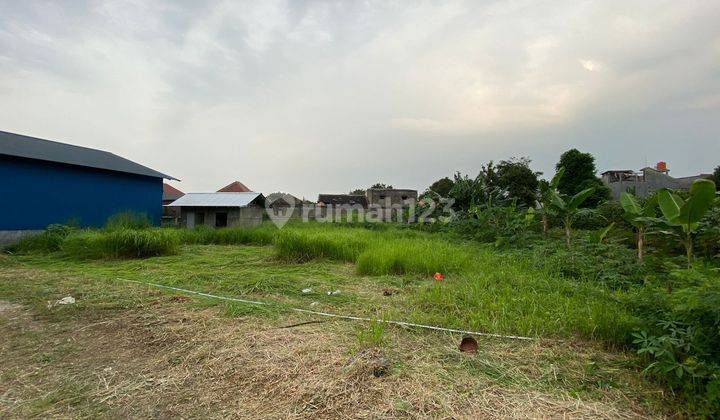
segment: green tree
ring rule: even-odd
[[[484,184],[480,174],[477,178],[472,179],[467,176],[457,172],[454,176],[453,186],[448,194],[448,196],[454,200],[453,206],[457,209],[463,211],[468,210],[471,206],[479,204],[484,202],[486,197]]]
[[[720,165],[716,167],[713,174],[713,180],[715,183],[717,188],[720,190]]]
[[[433,192],[442,197],[448,197],[450,192],[454,185],[454,181],[447,177],[444,177],[434,182],[428,189],[428,190]]]
[[[557,191],[558,184],[564,173],[564,169],[560,168],[550,182],[543,180],[539,180],[539,191],[538,200],[541,206],[540,211],[542,219],[543,234],[546,235],[549,228],[549,216],[555,215],[554,207],[552,204],[552,200]]]
[[[595,207],[602,202],[608,200],[610,196],[610,191],[596,175],[595,158],[589,153],[584,153],[573,148],[562,154],[559,161],[556,166],[556,171],[561,168],[565,168],[565,174],[562,178],[558,187],[559,192],[571,196],[589,188],[593,188],[593,194],[584,201],[584,207]]]
[[[509,198],[516,199],[518,203],[522,204],[530,208],[534,208],[536,201],[539,184],[538,177],[541,173],[532,171],[529,166],[531,161],[529,158],[523,157],[519,159],[512,158],[508,160],[501,161],[497,166],[497,183],[499,187],[506,191]]]
[[[379,183],[375,183],[369,188],[372,189],[393,189],[393,186],[388,184]]]
[[[712,180],[701,179],[693,182],[690,189],[688,199],[684,200],[676,194],[665,188],[658,190],[658,200],[663,217],[662,222],[671,229],[661,232],[678,238],[686,250],[688,266],[692,266],[693,256],[693,246],[694,234],[698,229],[700,221],[711,206],[716,197],[716,185]]]
[[[477,179],[482,183],[484,187],[487,191],[491,191],[495,190],[499,188],[499,175],[492,159],[487,165],[482,166],[479,174]]]
[[[593,188],[587,188],[571,196],[552,189],[547,192],[548,204],[551,211],[559,216],[563,221],[566,239],[566,244],[569,249],[571,247],[572,229],[572,222],[580,210],[580,207],[594,192]],[[553,181],[557,180],[560,184],[566,173],[565,168],[560,167]]]
[[[655,210],[657,206],[657,196],[654,195],[649,198],[641,205],[637,198],[631,194],[623,192],[620,198],[620,202],[624,212],[624,218],[629,223],[637,230],[637,253],[638,261],[642,262],[644,254],[644,239],[648,228],[652,226],[652,219],[655,215]]]
[[[348,193],[351,195],[365,195],[366,191],[363,189],[359,188],[357,189],[352,190]]]

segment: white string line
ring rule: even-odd
[[[299,308],[291,307],[286,308],[296,312],[304,313],[327,317],[350,320],[370,322],[374,321],[379,322],[406,327],[426,329],[430,330],[457,333],[487,337],[530,341],[535,340],[531,337],[497,334],[455,329],[414,323],[409,322],[368,318],[350,315],[342,315]],[[255,305],[268,305],[270,303],[216,295],[154,283],[118,278],[117,280],[156,287],[210,298]]]

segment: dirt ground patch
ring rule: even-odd
[[[633,418],[649,416],[639,401],[612,389],[583,399],[549,388],[547,392],[520,386],[517,378],[543,378],[542,363],[516,363],[530,357],[537,361],[562,350],[544,343],[524,344],[481,340],[481,352],[474,357],[458,353],[456,337],[397,330],[389,332],[391,347],[361,349],[355,337],[356,325],[345,322],[328,322],[289,328],[278,328],[304,319],[269,320],[254,318],[231,319],[220,315],[216,309],[193,310],[181,299],[168,295],[158,295],[147,309],[113,312],[104,317],[68,322],[38,321],[28,309],[4,301],[0,306],[0,335],[9,338],[0,345],[3,357],[0,373],[0,414],[4,417],[51,416],[91,417],[95,416],[126,417],[352,418],[384,418],[409,416],[457,418],[501,417],[554,417]],[[591,359],[607,356],[595,348],[579,347],[571,350]],[[388,375],[377,377],[373,374],[380,356],[390,362]],[[567,375],[558,366],[549,376]],[[504,360],[515,367],[506,370],[497,360]]]

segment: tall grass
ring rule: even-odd
[[[200,227],[192,229],[179,229],[178,234],[182,243],[187,244],[202,244],[206,245],[210,244],[221,245],[269,245],[274,242],[277,229],[274,226],[265,225],[258,227],[234,227],[215,229],[204,227]]]
[[[577,336],[589,339],[601,339],[618,344],[628,344],[630,333],[640,325],[640,320],[634,316],[606,289],[601,286],[587,282],[570,281],[542,272],[521,270],[515,266],[495,260],[493,266],[479,266],[477,270],[448,281],[428,283],[422,286],[410,299],[412,311],[409,317],[415,322],[446,325],[457,328],[467,328],[481,331],[534,336],[555,337]]]
[[[106,231],[82,231],[65,238],[60,247],[60,251],[67,255],[80,258],[145,258],[155,256],[170,255],[178,253],[180,242],[177,232],[169,229],[146,229],[142,230],[124,229]]]
[[[80,258],[140,258],[178,253],[179,244],[228,244],[273,245],[276,257],[293,262],[306,262],[317,259],[355,263],[357,274],[374,276],[397,275],[419,275],[428,277],[436,272],[450,275],[442,282],[428,281],[413,288],[407,299],[408,306],[397,316],[418,322],[468,329],[521,335],[599,338],[615,343],[625,343],[630,332],[639,323],[615,297],[612,291],[600,284],[577,279],[571,281],[558,274],[556,267],[531,264],[526,261],[535,257],[500,253],[492,249],[449,240],[441,235],[394,228],[373,231],[352,227],[323,224],[290,225],[280,230],[271,225],[250,228],[196,229],[136,229],[118,228],[98,230],[49,230],[42,238],[28,240],[20,248],[53,251]],[[295,284],[296,278],[281,277],[272,280],[272,290],[276,290],[280,281],[284,290],[299,290]],[[230,287],[238,293],[251,293],[261,290],[267,279],[253,283],[252,288],[240,290],[235,278]],[[302,279],[304,286],[315,281]],[[221,251],[209,250],[213,254]]]
[[[405,274],[416,274],[431,275],[436,272],[445,273],[455,273],[465,271],[470,267],[472,259],[471,254],[459,246],[440,240],[424,239],[399,239],[392,238],[377,241],[357,257],[357,273],[368,275]]]
[[[151,221],[148,215],[144,213],[130,212],[123,212],[110,216],[107,220],[103,229],[110,230],[135,229],[147,229],[152,227]]]
[[[294,261],[303,262],[318,258],[324,258],[348,262],[355,262],[360,254],[368,247],[371,241],[371,232],[360,230],[336,228],[338,229],[314,229],[284,230],[279,232],[275,241],[275,247],[280,257]]]

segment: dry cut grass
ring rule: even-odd
[[[509,417],[635,418],[658,416],[656,390],[638,378],[629,357],[585,343],[535,341],[529,344],[509,341],[481,340],[478,355],[461,354],[456,347],[460,337],[388,328],[382,347],[361,345],[357,340],[359,325],[345,322],[328,322],[281,328],[309,318],[227,318],[216,308],[197,308],[192,299],[135,286],[120,292],[131,294],[133,303],[121,308],[85,307],[81,310],[60,306],[30,308],[5,301],[0,306],[0,354],[0,417],[176,417],[305,418],[371,418],[420,417],[458,418]],[[0,281],[45,281],[47,275],[30,268],[13,268],[11,277],[0,275]],[[387,373],[377,378],[374,373],[383,361],[387,361]],[[104,288],[121,288],[119,284],[107,283]],[[94,289],[85,289],[87,300]]]

